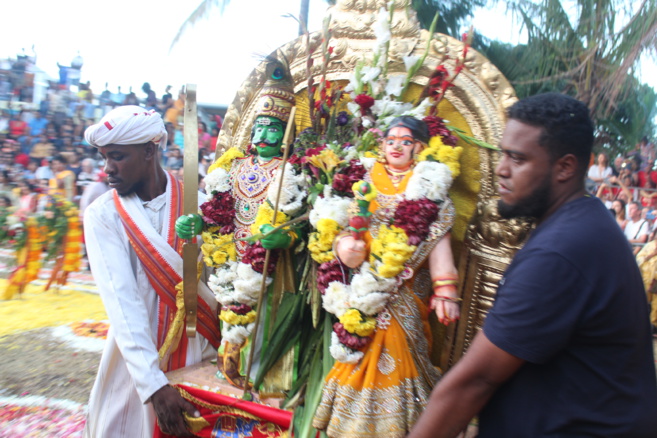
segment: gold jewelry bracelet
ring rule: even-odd
[[[455,286],[458,285],[458,279],[438,279],[433,281],[433,288],[434,288],[451,285]]]
[[[432,299],[435,299],[439,301],[445,301],[454,302],[459,303],[457,302],[462,302],[462,298],[458,298],[445,296],[439,295],[434,295],[433,294]]]

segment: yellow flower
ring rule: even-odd
[[[444,146],[440,148],[438,155],[438,161],[439,161],[445,164],[449,167],[452,174],[452,178],[455,179],[460,175],[460,157],[463,151],[463,148],[459,146],[458,147]]]
[[[314,232],[310,234],[308,245],[308,249],[310,252],[312,257],[316,262],[321,263],[331,261],[334,257],[332,250],[332,238],[328,244],[326,240],[322,240],[320,232]]]
[[[230,260],[235,261],[237,257],[236,247],[233,241],[233,234],[221,235],[216,235],[212,236],[210,233],[203,233],[209,235],[204,237],[204,242],[201,247],[201,250],[204,256],[204,261],[207,266],[214,267],[220,266]]]
[[[364,317],[360,311],[352,308],[348,310],[339,318],[340,322],[348,332],[363,337],[370,336],[376,328],[376,319],[371,317]]]
[[[386,278],[390,278],[396,276],[404,269],[404,265],[413,254],[417,247],[407,244],[408,238],[404,230],[398,227],[382,225],[379,230],[377,238],[372,241],[370,257],[370,263],[374,266],[377,259],[382,263],[377,266],[377,274]]]
[[[221,156],[217,158],[215,162],[209,167],[207,173],[209,173],[216,169],[220,167],[229,172],[231,166],[234,159],[244,157],[244,153],[236,147],[233,147],[224,152]]]
[[[266,201],[259,206],[255,221],[251,226],[251,232],[253,235],[258,234],[261,226],[265,224],[270,224],[274,226],[280,225],[288,221],[289,217],[285,214],[280,211],[277,213],[277,217],[275,223],[273,219],[274,213],[272,206]]]
[[[376,153],[371,151],[367,151],[366,153],[365,151],[364,157],[369,158],[378,158],[379,155]]]
[[[240,315],[230,310],[223,309],[218,317],[225,322],[232,325],[247,325],[255,321],[256,316],[256,312],[253,310],[244,315]]]
[[[325,148],[317,155],[311,157],[307,157],[307,161],[314,166],[320,169],[326,173],[330,170],[336,168],[342,161],[336,154],[332,149]]]

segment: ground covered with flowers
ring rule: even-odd
[[[100,296],[83,290],[94,289],[92,285],[69,285],[65,288],[44,292],[42,284],[29,285],[22,295],[11,300],[0,301],[0,395],[0,437],[81,437],[84,426],[86,407],[107,333],[108,325]],[[0,288],[5,286],[7,280],[0,280]]]

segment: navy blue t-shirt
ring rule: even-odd
[[[488,339],[499,348],[526,361],[516,374],[497,391],[480,414],[480,437],[657,437],[657,386],[647,302],[639,270],[627,240],[609,212],[597,198],[583,197],[565,204],[536,229],[525,246],[517,253],[500,283],[495,303],[484,324],[483,330]]]

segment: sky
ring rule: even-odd
[[[201,0],[114,0],[110,2],[95,0],[23,0],[10,2],[11,19],[5,20],[0,28],[0,58],[15,57],[24,47],[29,55],[33,44],[37,57],[37,66],[54,78],[58,78],[57,63],[68,65],[79,52],[84,61],[81,73],[83,82],[90,81],[93,93],[101,93],[107,81],[110,92],[116,92],[119,85],[125,94],[131,86],[139,98],[145,97],[140,87],[148,81],[159,98],[170,84],[175,91],[187,83],[196,84],[198,103],[229,106],[243,81],[264,56],[297,36],[298,24],[284,14],[298,15],[298,0],[233,0],[222,14],[216,7],[206,18],[187,30],[177,45],[169,51],[175,33]],[[503,10],[491,11],[481,9],[472,19],[475,30],[486,36],[510,42],[521,42],[523,38],[519,26],[511,24]],[[319,30],[329,5],[320,0],[311,0],[309,26],[310,31]],[[645,58],[641,68],[643,80],[657,89],[657,62]]]

